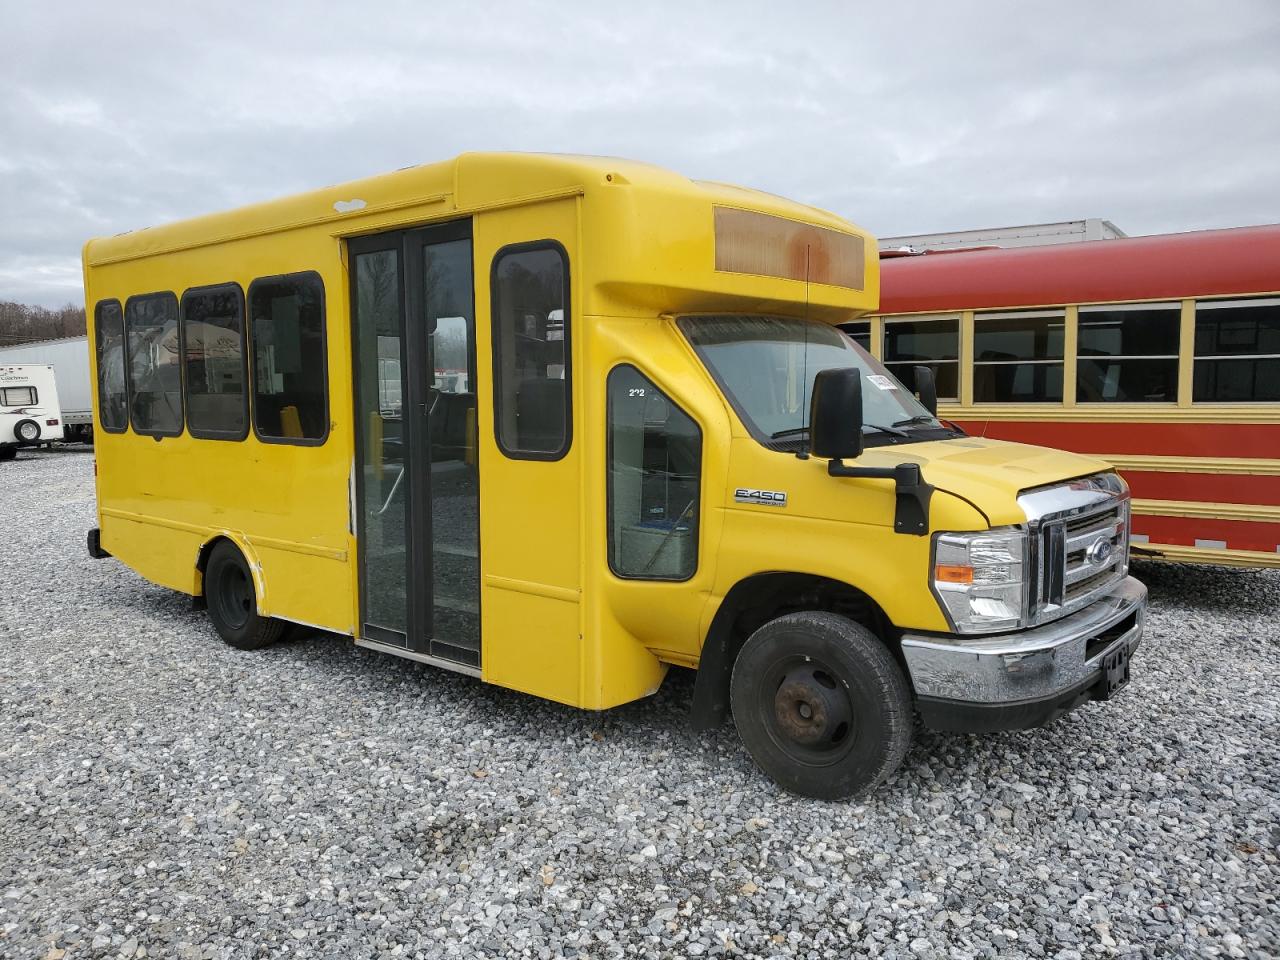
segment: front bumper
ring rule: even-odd
[[[1142,640],[1148,590],[1132,576],[1118,583],[1111,592],[1079,611],[1052,623],[1014,633],[985,638],[944,635],[905,634],[901,643],[924,723],[936,729],[971,732],[1030,728],[1043,725],[1091,699],[1106,699],[1114,691],[1105,665],[1122,653],[1126,661]]]

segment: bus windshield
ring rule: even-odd
[[[680,326],[748,428],[765,445],[782,451],[807,448],[812,386],[819,370],[855,367],[862,373],[864,429],[868,446],[953,436],[954,432],[935,418],[878,362],[840,330],[824,323],[779,317],[740,315],[682,317]]]

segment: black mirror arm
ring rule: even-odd
[[[896,505],[894,526],[895,532],[920,536],[928,534],[928,519],[930,500],[935,488],[924,481],[919,465],[914,463],[902,463],[890,468],[849,466],[839,459],[833,459],[828,464],[828,474],[834,477],[844,477],[895,480]]]

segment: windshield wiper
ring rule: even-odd
[[[873,424],[863,424],[863,430],[871,432],[877,432],[900,437],[909,437],[908,433],[900,428],[899,422],[889,426]],[[770,440],[776,440],[791,436],[797,436],[809,433],[809,426],[791,428],[771,433]],[[913,421],[906,421],[906,423],[915,422]]]
[[[906,431],[899,429],[897,424],[890,426],[886,426],[874,424],[864,423],[862,429],[872,432],[878,432],[903,437],[908,437],[909,435]]]
[[[896,421],[891,425],[898,427],[920,424],[927,424],[934,423],[937,419],[929,414],[919,415]]]
[[[928,415],[917,415],[911,418],[897,421],[892,426],[899,427],[914,425],[933,425],[933,428],[947,431],[955,435],[964,435],[964,431],[953,425],[934,416]]]

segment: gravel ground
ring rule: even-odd
[[[673,675],[654,699],[593,716],[356,648],[344,639],[314,634],[258,653],[227,649],[185,599],[149,584],[113,561],[89,561],[82,540],[93,519],[91,455],[59,450],[0,465],[0,948],[3,957],[589,957],[656,956],[941,957],[1276,956],[1280,950],[1280,574],[1148,565],[1138,571],[1152,587],[1154,616],[1129,689],[1109,705],[1089,705],[1045,731],[975,737],[922,734],[899,774],[864,804],[821,804],[784,795],[752,767],[730,727],[696,738],[685,733],[690,674]]]

